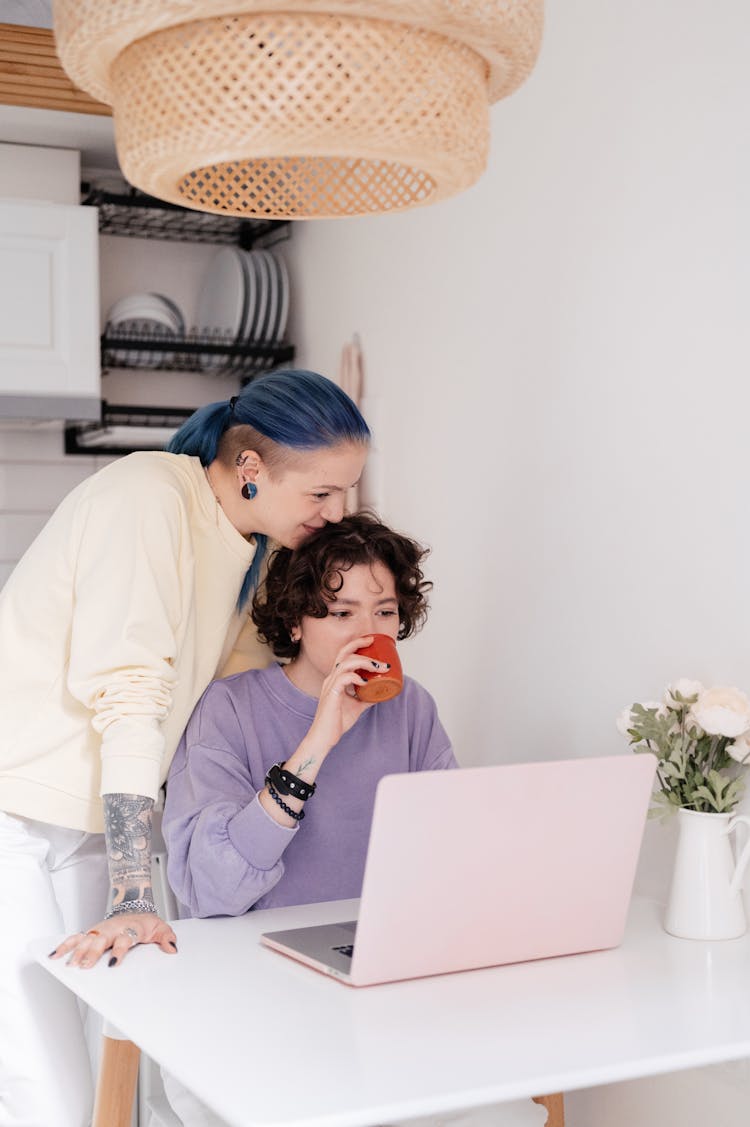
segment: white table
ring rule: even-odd
[[[181,921],[175,924],[180,956],[168,958],[152,946],[134,949],[120,968],[108,968],[105,961],[87,972],[48,960],[49,939],[34,946],[40,963],[231,1124],[246,1127],[352,1127],[645,1076],[750,1056],[750,938],[713,943],[678,940],[663,932],[659,905],[635,898],[623,946],[615,950],[360,989],[350,988],[258,944],[261,931],[354,918],[357,901],[251,913],[241,918]]]

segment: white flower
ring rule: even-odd
[[[727,745],[726,750],[731,757],[737,761],[747,766],[750,765],[750,730],[736,738],[733,743]]]
[[[702,683],[696,680],[691,680],[686,678],[682,678],[667,686],[665,693],[665,700],[668,705],[672,705],[676,707],[682,707],[682,703],[686,700],[690,700],[698,697],[701,693],[705,691]],[[683,702],[678,701],[674,695],[678,692],[683,699]]]
[[[696,702],[691,707],[690,716],[709,734],[735,738],[750,729],[750,699],[738,688],[717,686],[703,691]]]
[[[689,710],[684,716],[684,721],[685,729],[690,737],[695,740],[699,740],[705,733],[694,716],[692,710]]]

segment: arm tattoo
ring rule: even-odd
[[[304,761],[298,769],[298,773],[301,775],[304,770],[309,767],[315,765],[315,760],[312,756]]]
[[[131,901],[145,901],[153,905],[151,865],[151,848],[153,799],[140,796],[116,793],[103,795],[106,849],[113,892],[113,907]]]

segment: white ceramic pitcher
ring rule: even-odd
[[[742,892],[743,878],[750,859],[750,839],[746,842],[736,863],[730,836],[737,826],[743,824],[750,826],[750,817],[736,814],[700,813],[681,808],[677,811],[679,834],[673,874],[664,926],[667,932],[678,937],[703,940],[716,940],[736,938],[746,933],[747,923]]]

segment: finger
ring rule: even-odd
[[[178,949],[177,946],[176,939],[165,934],[158,942],[161,950],[168,954],[177,954]]]
[[[93,935],[86,933],[75,948],[67,961],[68,965],[87,969],[95,964],[110,944],[110,940],[104,936],[97,934]]]
[[[332,678],[330,685],[330,692],[337,697],[343,694],[352,695],[355,686],[366,684],[366,680],[354,669],[349,670],[341,668]]]
[[[86,934],[87,938],[91,936],[90,941],[83,952],[83,956],[78,964],[85,969],[98,963],[101,958],[111,947],[113,942],[113,938],[111,934],[102,932],[96,929],[90,929]]]
[[[78,932],[68,937],[64,940],[49,954],[48,958],[60,958],[72,951],[84,938],[84,933]]]
[[[363,668],[375,670],[386,670],[390,666],[386,663],[382,663],[374,659],[364,658],[359,655],[355,654],[342,659],[334,667],[329,676],[333,677],[337,677],[347,672],[357,672]]]
[[[353,639],[342,647],[336,656],[336,663],[339,664],[346,658],[351,656],[359,649],[365,648],[372,643],[375,637],[371,634],[362,636]]]
[[[148,941],[159,946],[168,953],[174,953],[177,945],[175,932],[167,922],[159,920],[158,926],[153,929]]]
[[[372,669],[375,671],[387,671],[390,667],[390,663],[378,661],[377,659],[368,658],[364,658],[356,654],[350,661],[350,667],[355,670],[368,669]]]
[[[137,928],[129,926],[127,926],[118,932],[112,944],[111,954],[108,965],[110,966],[119,965],[123,960],[131,949],[139,944],[140,940]]]
[[[154,917],[149,917],[141,922],[132,920],[120,931],[112,947],[112,954],[108,965],[113,966],[122,962],[128,952],[136,945],[155,944],[166,953],[174,955],[177,951],[176,936],[172,928],[159,919],[155,927],[150,926],[153,922]]]

